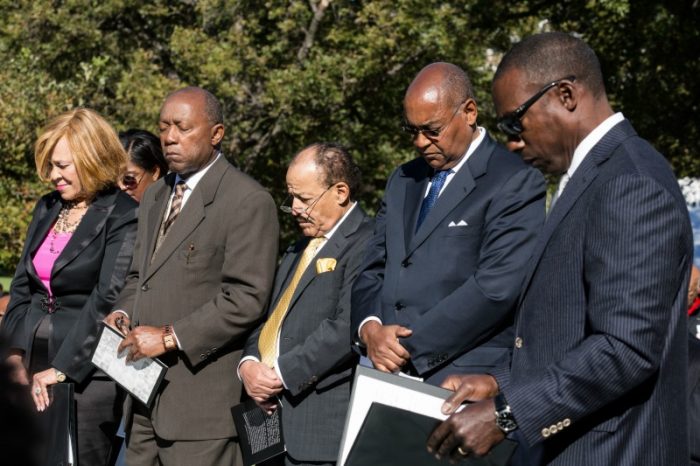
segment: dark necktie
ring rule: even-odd
[[[416,232],[418,230],[432,208],[436,202],[447,177],[451,170],[443,170],[435,173],[432,179],[432,182],[428,194],[423,200],[416,225]]]

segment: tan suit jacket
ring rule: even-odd
[[[175,175],[171,173],[148,189],[140,205],[139,225],[131,272],[116,307],[129,313],[133,325],[161,326],[172,323],[182,351],[166,353],[160,358],[169,367],[152,407],[151,418],[156,434],[166,440],[202,440],[232,437],[235,433],[230,409],[240,401],[241,386],[235,371],[247,336],[263,315],[272,285],[278,248],[278,223],[275,205],[269,193],[256,182],[232,166],[223,157],[214,163],[192,192],[180,215],[171,227],[155,257],[151,260],[159,228],[172,191]]]

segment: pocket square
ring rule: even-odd
[[[319,274],[332,271],[335,269],[336,263],[336,259],[332,258],[320,258],[316,260],[316,273]]]
[[[448,225],[448,227],[459,227],[468,226],[468,223],[464,220],[460,220],[460,221],[456,223],[453,221],[451,221]]]

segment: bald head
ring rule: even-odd
[[[450,107],[457,107],[468,99],[474,99],[474,92],[468,76],[461,68],[451,63],[437,62],[426,66],[417,75],[407,89],[404,101],[417,98],[427,103],[438,104],[443,104]]]
[[[223,124],[223,113],[222,108],[217,98],[211,93],[205,89],[194,86],[190,86],[175,91],[169,94],[166,98],[166,102],[173,97],[180,96],[184,96],[191,97],[194,101],[198,101],[205,114],[207,119],[212,125]]]

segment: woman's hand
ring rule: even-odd
[[[48,393],[48,386],[58,383],[56,371],[54,368],[49,368],[34,375],[32,385],[32,397],[39,412],[41,412],[48,408],[50,401]]]
[[[10,376],[12,381],[24,385],[28,385],[29,381],[27,372],[23,364],[23,356],[22,352],[15,350],[11,350],[7,360],[8,365],[11,367],[11,372]]]

